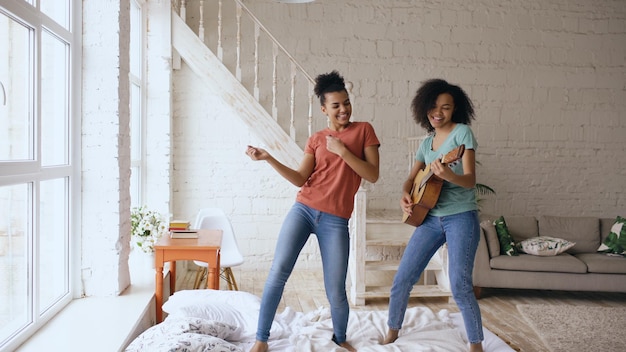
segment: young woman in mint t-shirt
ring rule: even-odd
[[[470,352],[482,351],[483,332],[480,309],[473,292],[472,274],[475,256],[479,241],[479,222],[474,188],[476,180],[475,167],[475,152],[477,144],[469,125],[474,117],[474,109],[471,101],[461,88],[440,79],[433,79],[425,82],[418,90],[412,102],[412,111],[415,121],[431,134],[421,144],[416,154],[416,162],[403,185],[400,204],[403,211],[409,215],[413,209],[412,198],[410,194],[416,175],[429,164],[432,173],[444,181],[437,203],[428,213],[421,225],[416,228],[406,247],[392,285],[389,304],[388,331],[383,344],[395,342],[402,325],[411,289],[418,280],[431,258],[445,242],[448,246],[448,270],[452,293],[455,301],[461,312],[470,344],[469,348]],[[465,151],[459,163],[451,167],[441,163],[440,158],[462,144],[465,144]]]

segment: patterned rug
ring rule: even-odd
[[[607,307],[564,305],[523,305],[517,305],[518,310],[531,326],[549,350],[553,352],[571,351],[600,351],[605,352],[624,351],[626,338],[626,307]]]

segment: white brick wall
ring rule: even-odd
[[[267,1],[244,1],[260,20],[312,75],[337,69],[354,83],[354,119],[372,122],[382,143],[380,180],[370,187],[368,206],[375,209],[397,209],[400,186],[406,175],[406,138],[423,134],[410,117],[409,105],[415,91],[424,79],[440,77],[462,86],[476,104],[477,119],[472,126],[478,138],[478,181],[494,187],[498,194],[482,203],[485,212],[518,215],[580,215],[613,217],[626,214],[626,170],[620,162],[626,149],[626,1],[545,0],[494,2],[479,0],[436,1],[427,3],[401,0],[321,0],[305,5],[288,5]],[[223,102],[213,101],[190,71],[184,69],[175,73],[173,176],[173,207],[175,217],[192,217],[201,206],[221,206],[230,215],[249,267],[269,266],[281,220],[294,200],[296,190],[266,165],[249,161],[243,153],[246,144],[255,142],[253,133],[246,130]],[[320,265],[312,243],[303,253],[298,265]]]
[[[493,186],[499,193],[494,201],[485,204],[486,209],[505,213],[615,215],[626,210],[624,187],[626,176],[615,160],[619,160],[619,152],[625,149],[626,117],[624,113],[624,97],[626,38],[626,3],[611,1],[535,1],[499,3],[498,7],[487,1],[442,1],[421,5],[408,1],[347,1],[337,2],[320,0],[308,5],[271,5],[266,2],[248,2],[258,17],[310,72],[315,73],[337,68],[355,83],[355,116],[374,122],[383,140],[381,151],[383,177],[372,189],[369,202],[379,208],[396,207],[397,201],[386,195],[397,193],[402,178],[396,165],[403,138],[417,132],[405,127],[413,124],[407,108],[420,80],[439,76],[464,87],[475,101],[478,114],[474,127],[480,143],[478,158],[483,164],[479,169],[479,181]],[[392,42],[392,56],[371,49],[371,41]],[[408,89],[390,91],[388,81],[405,81]],[[306,13],[290,19],[284,12]],[[562,188],[567,183],[577,192]],[[541,189],[534,189],[541,179]]]
[[[128,261],[131,249],[130,238],[130,119],[129,101],[130,97],[129,68],[130,23],[129,0],[107,2],[97,1],[83,2],[83,33],[82,178],[82,225],[81,280],[84,288],[80,295],[95,296],[115,295],[124,291],[131,282],[138,283],[141,279],[141,267],[134,270],[137,277],[131,277]],[[145,69],[146,113],[148,121],[145,142],[147,153],[146,157],[145,180],[147,187],[143,204],[167,216],[170,210],[171,140],[172,108],[170,102],[172,83],[169,2],[150,2],[143,5],[151,20],[160,25],[150,27],[145,36],[149,50],[146,54]],[[140,262],[141,253],[135,249],[135,262]]]
[[[129,269],[126,261],[130,251],[130,177],[129,82],[129,20],[128,0],[102,2],[92,0],[83,2],[83,21],[90,24],[83,27],[83,75],[82,88],[84,92],[82,108],[82,217],[81,278],[84,295],[113,295],[121,293],[130,283]]]
[[[244,153],[247,144],[260,145],[255,137],[236,116],[226,103],[209,94],[204,83],[184,64],[181,70],[175,71],[174,80],[175,108],[174,112],[173,183],[173,201],[174,217],[193,219],[198,210],[204,207],[219,207],[225,210],[232,222],[240,247],[246,258],[246,265],[252,268],[268,266],[274,250],[276,237],[284,216],[294,201],[297,188],[275,174],[269,165],[263,162],[253,162]],[[317,251],[316,246],[308,245],[303,252],[303,256],[310,256]]]

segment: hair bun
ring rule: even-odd
[[[335,70],[334,70],[329,73],[321,74],[316,77],[315,82],[314,92],[317,96],[321,98],[324,94],[330,92],[334,92],[346,90],[344,78]]]

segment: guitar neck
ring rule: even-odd
[[[451,151],[446,154],[441,156],[440,159],[441,162],[449,167],[453,166],[460,160],[464,153],[466,145],[462,144],[457,147]],[[434,174],[430,168],[430,164],[428,164],[423,171],[425,173],[422,177],[419,172],[415,178],[413,186],[421,189],[429,180]],[[421,176],[421,179],[418,186],[417,181]]]

